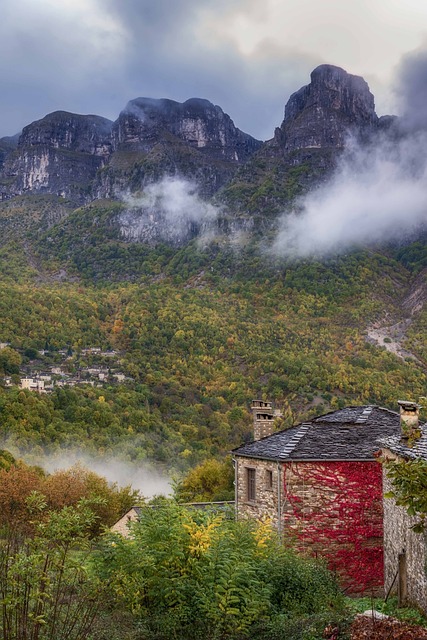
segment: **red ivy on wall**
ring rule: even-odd
[[[382,500],[382,466],[376,462],[346,462],[300,463],[285,463],[284,483],[285,487],[284,521],[285,529],[294,531],[299,549],[318,553],[326,558],[331,569],[337,572],[343,585],[349,593],[370,592],[383,585],[383,523]]]

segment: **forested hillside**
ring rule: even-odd
[[[18,139],[2,141],[0,217],[0,444],[31,457],[72,448],[136,461],[153,460],[169,468],[184,470],[207,458],[220,457],[251,436],[250,402],[255,396],[273,400],[283,413],[282,427],[350,403],[377,404],[395,409],[398,397],[416,400],[426,394],[426,257],[424,205],[395,211],[395,184],[405,193],[423,193],[424,153],[395,118],[378,118],[367,82],[331,65],[322,65],[311,73],[311,82],[288,98],[282,124],[264,144],[237,129],[228,115],[207,100],[172,101],[141,98],[131,101],[115,122],[58,111],[25,127]],[[43,395],[30,388],[34,377],[50,392]],[[407,226],[401,224],[402,210],[409,216]]]
[[[171,467],[186,468],[207,457],[221,455],[251,436],[250,399],[260,396],[274,400],[284,413],[283,424],[288,426],[308,416],[353,403],[373,403],[395,408],[397,397],[417,398],[425,393],[425,311],[412,312],[402,304],[420,278],[415,249],[361,252],[323,262],[307,261],[294,264],[269,260],[253,244],[240,251],[211,244],[205,251],[192,244],[179,250],[122,243],[96,233],[85,234],[77,228],[78,211],[59,228],[56,260],[44,258],[44,238],[35,248],[33,267],[20,271],[19,256],[24,260],[25,240],[14,252],[15,261],[4,261],[0,299],[0,342],[10,342],[0,362],[5,376],[29,366],[40,371],[58,361],[70,373],[93,362],[95,357],[81,351],[93,347],[116,350],[126,382],[57,388],[45,396],[13,387],[0,389],[0,426],[3,441],[27,454],[77,446],[104,454],[113,452],[133,460],[152,459]],[[413,357],[402,358],[367,340],[368,326],[390,324],[406,317],[412,320],[403,343]],[[54,281],[59,268],[70,276],[67,282]],[[93,209],[81,220],[88,227],[93,219]],[[57,351],[67,349],[67,358]]]

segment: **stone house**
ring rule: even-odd
[[[397,593],[401,604],[413,604],[418,606],[427,613],[427,547],[426,533],[415,533],[412,528],[419,520],[414,516],[409,515],[404,507],[398,506],[393,498],[384,497],[384,555],[385,593]],[[399,401],[401,415],[402,433],[381,440],[384,458],[398,462],[408,460],[427,460],[427,425],[419,426],[419,405],[413,402]],[[385,466],[383,473],[384,493],[385,497],[393,489]]]
[[[141,511],[141,507],[137,506],[132,506],[111,528],[110,530],[115,533],[121,534],[125,537],[129,537],[129,525],[131,522],[138,521],[140,516]]]
[[[150,508],[151,509],[161,509],[162,505],[150,505],[145,507],[137,506],[132,506],[115,524],[111,526],[110,531],[126,537],[130,537],[129,523],[140,520],[140,518],[142,509]],[[197,510],[224,513],[226,518],[234,517],[234,501],[217,501],[215,502],[203,502],[183,503],[181,506]]]
[[[46,392],[45,384],[44,380],[43,380],[38,377],[34,378],[30,377],[21,378],[20,383],[20,389],[26,389],[37,392],[41,394]]]
[[[300,551],[324,557],[348,593],[382,593],[384,579],[383,556],[383,508],[382,467],[378,460],[379,438],[397,436],[400,430],[399,413],[375,406],[352,406],[317,417],[285,430],[274,432],[274,412],[270,403],[254,401],[252,408],[254,419],[254,441],[234,450],[236,511],[239,517],[269,518],[285,541],[294,544]]]

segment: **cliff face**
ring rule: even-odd
[[[285,108],[285,116],[282,124],[275,134],[275,140],[284,153],[302,149],[331,148],[342,148],[349,133],[360,135],[377,129],[379,120],[375,112],[374,98],[363,78],[349,74],[342,69],[331,65],[321,65],[311,73],[311,83],[292,94]]]
[[[334,168],[350,133],[363,141],[377,132],[395,128],[395,119],[389,116],[378,118],[375,112],[374,98],[363,78],[349,74],[341,68],[330,65],[321,65],[312,72],[310,83],[292,94],[285,107],[284,120],[271,139],[263,144],[237,128],[229,116],[219,107],[206,100],[194,98],[182,103],[166,99],[138,98],[129,102],[114,123],[98,116],[83,116],[57,111],[24,128],[17,145],[14,139],[0,139],[0,191],[5,198],[27,193],[44,193],[64,196],[79,204],[102,198],[118,198],[124,193],[138,194],[167,177],[179,177],[196,184],[198,193],[206,200],[214,196],[226,203],[231,225],[236,218],[246,228],[267,228],[276,214],[299,194],[323,179]],[[147,220],[156,219],[156,211],[150,211]]]
[[[237,129],[228,115],[207,100],[193,99],[180,103],[169,100],[157,100],[139,98],[130,102],[114,124],[107,119],[91,115],[85,116],[62,112],[54,112],[24,128],[15,151],[0,141],[0,186],[5,198],[26,193],[51,193],[71,198],[78,202],[89,201],[94,198],[113,197],[123,191],[136,191],[166,175],[179,175],[198,182],[204,195],[210,196],[231,179],[240,164],[244,162],[263,144]]]
[[[114,152],[106,169],[99,173],[95,187],[98,197],[113,197],[124,191],[137,191],[165,176],[175,176],[184,177],[198,184],[200,192],[206,197],[210,197],[231,180],[240,166],[261,147],[262,143],[236,128],[231,118],[218,107],[206,100],[190,99],[183,103],[162,99],[138,98],[128,103],[113,126],[113,140]]]
[[[303,191],[311,188],[333,170],[350,134],[361,140],[366,140],[376,132],[393,126],[394,119],[390,116],[378,118],[375,112],[374,98],[363,78],[349,74],[341,68],[330,65],[321,65],[312,72],[310,83],[291,95],[285,107],[284,119],[280,127],[276,128],[274,135],[245,165],[224,190],[225,201],[243,213],[253,214],[262,211],[264,217],[273,216]]]
[[[148,152],[158,143],[173,136],[190,147],[213,159],[235,162],[244,162],[261,146],[260,142],[236,128],[230,117],[219,107],[206,100],[194,98],[181,103],[165,99],[138,98],[129,103],[116,122],[113,129],[115,148],[120,149],[124,148]]]
[[[73,198],[83,202],[90,189],[90,185],[97,171],[105,162],[111,152],[111,136],[112,122],[99,116],[85,116],[63,112],[54,112],[24,128],[18,142],[16,150],[7,157],[3,169],[3,191],[10,196],[26,193],[49,193]]]

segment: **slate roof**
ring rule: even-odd
[[[233,455],[277,461],[299,460],[374,460],[374,455],[381,447],[380,439],[394,437],[399,440],[400,428],[400,417],[398,413],[375,406],[353,406],[332,412],[250,443],[233,450]]]
[[[411,448],[402,443],[400,437],[398,436],[385,437],[380,439],[380,444],[394,453],[403,458],[410,459],[422,459],[427,461],[427,423],[421,427],[422,436]]]

